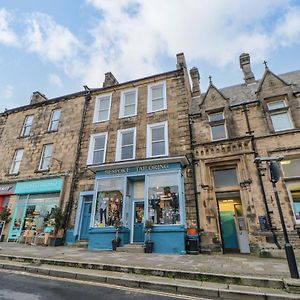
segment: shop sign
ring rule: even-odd
[[[15,190],[15,184],[3,184],[1,185],[0,186],[0,195],[7,194],[13,194]]]
[[[138,173],[144,173],[148,171],[155,171],[162,170],[166,170],[169,168],[169,164],[156,164],[154,165],[148,165],[133,167],[122,168],[106,170],[104,172],[105,175],[115,175],[119,174]]]
[[[58,192],[60,191],[62,187],[63,179],[61,178],[55,178],[51,179],[37,180],[32,181],[22,182],[18,182],[16,185],[15,194],[26,194],[41,193]]]

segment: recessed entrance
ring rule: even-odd
[[[238,192],[232,192],[230,193],[216,193],[218,203],[219,211],[219,217],[220,221],[221,233],[223,244],[223,249],[224,253],[250,253],[248,237],[248,232],[246,228],[245,219],[244,220],[242,205],[239,194]]]

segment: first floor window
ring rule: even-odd
[[[87,164],[89,165],[96,164],[101,164],[105,162],[106,149],[107,141],[107,133],[101,133],[99,134],[95,134],[91,136],[89,150],[88,160]]]
[[[19,171],[20,165],[22,160],[24,149],[17,149],[15,152],[12,163],[9,174],[17,174]]]
[[[293,126],[288,108],[285,101],[284,100],[280,100],[278,101],[274,101],[267,104],[272,122],[274,130],[275,131],[279,131],[291,129],[293,128]]]
[[[119,130],[117,139],[118,139],[117,143],[116,156],[116,161],[123,160],[135,159],[136,137],[136,130],[135,128],[131,128],[129,129]]]
[[[148,218],[153,220],[154,224],[180,224],[180,213],[179,196],[179,192],[178,173],[171,173],[169,174],[162,174],[152,175],[148,176]]]
[[[40,162],[39,169],[40,170],[45,170],[49,169],[50,165],[51,158],[52,154],[53,144],[47,144],[43,146],[43,148]]]
[[[94,227],[98,227],[113,226],[122,219],[123,196],[124,194],[123,190],[124,188],[124,178],[114,178],[112,179],[101,179],[97,181],[97,193],[95,206],[94,213]]]
[[[168,155],[168,124],[167,122],[163,122],[161,123],[160,123],[148,125],[147,136],[147,157],[165,156]]]

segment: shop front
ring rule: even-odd
[[[121,246],[130,243],[145,243],[145,224],[146,220],[151,220],[153,224],[151,239],[154,243],[154,252],[165,253],[185,253],[185,232],[186,228],[184,192],[184,179],[183,168],[187,165],[187,161],[185,157],[180,157],[175,159],[162,159],[134,161],[127,163],[118,163],[93,167],[96,172],[96,178],[94,195],[91,214],[91,219],[88,240],[88,247],[91,249],[103,249],[107,250],[112,248],[112,241],[115,236],[115,224],[121,223],[122,225],[119,231],[119,236],[121,239]]]
[[[52,178],[50,179],[36,180],[20,182],[16,183],[15,193],[17,196],[16,204],[8,236],[8,241],[16,241],[25,230],[30,230],[38,234],[44,232],[45,228],[53,226],[50,216],[51,216],[52,209],[60,205],[60,194],[63,183],[63,178]]]

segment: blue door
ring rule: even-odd
[[[144,225],[143,221],[144,217],[144,203],[142,202],[134,202],[134,215],[133,234],[133,242],[144,242],[144,233],[143,231]]]
[[[91,214],[92,208],[92,202],[84,202],[83,207],[82,219],[80,235],[80,240],[88,240],[88,232],[90,225]]]

